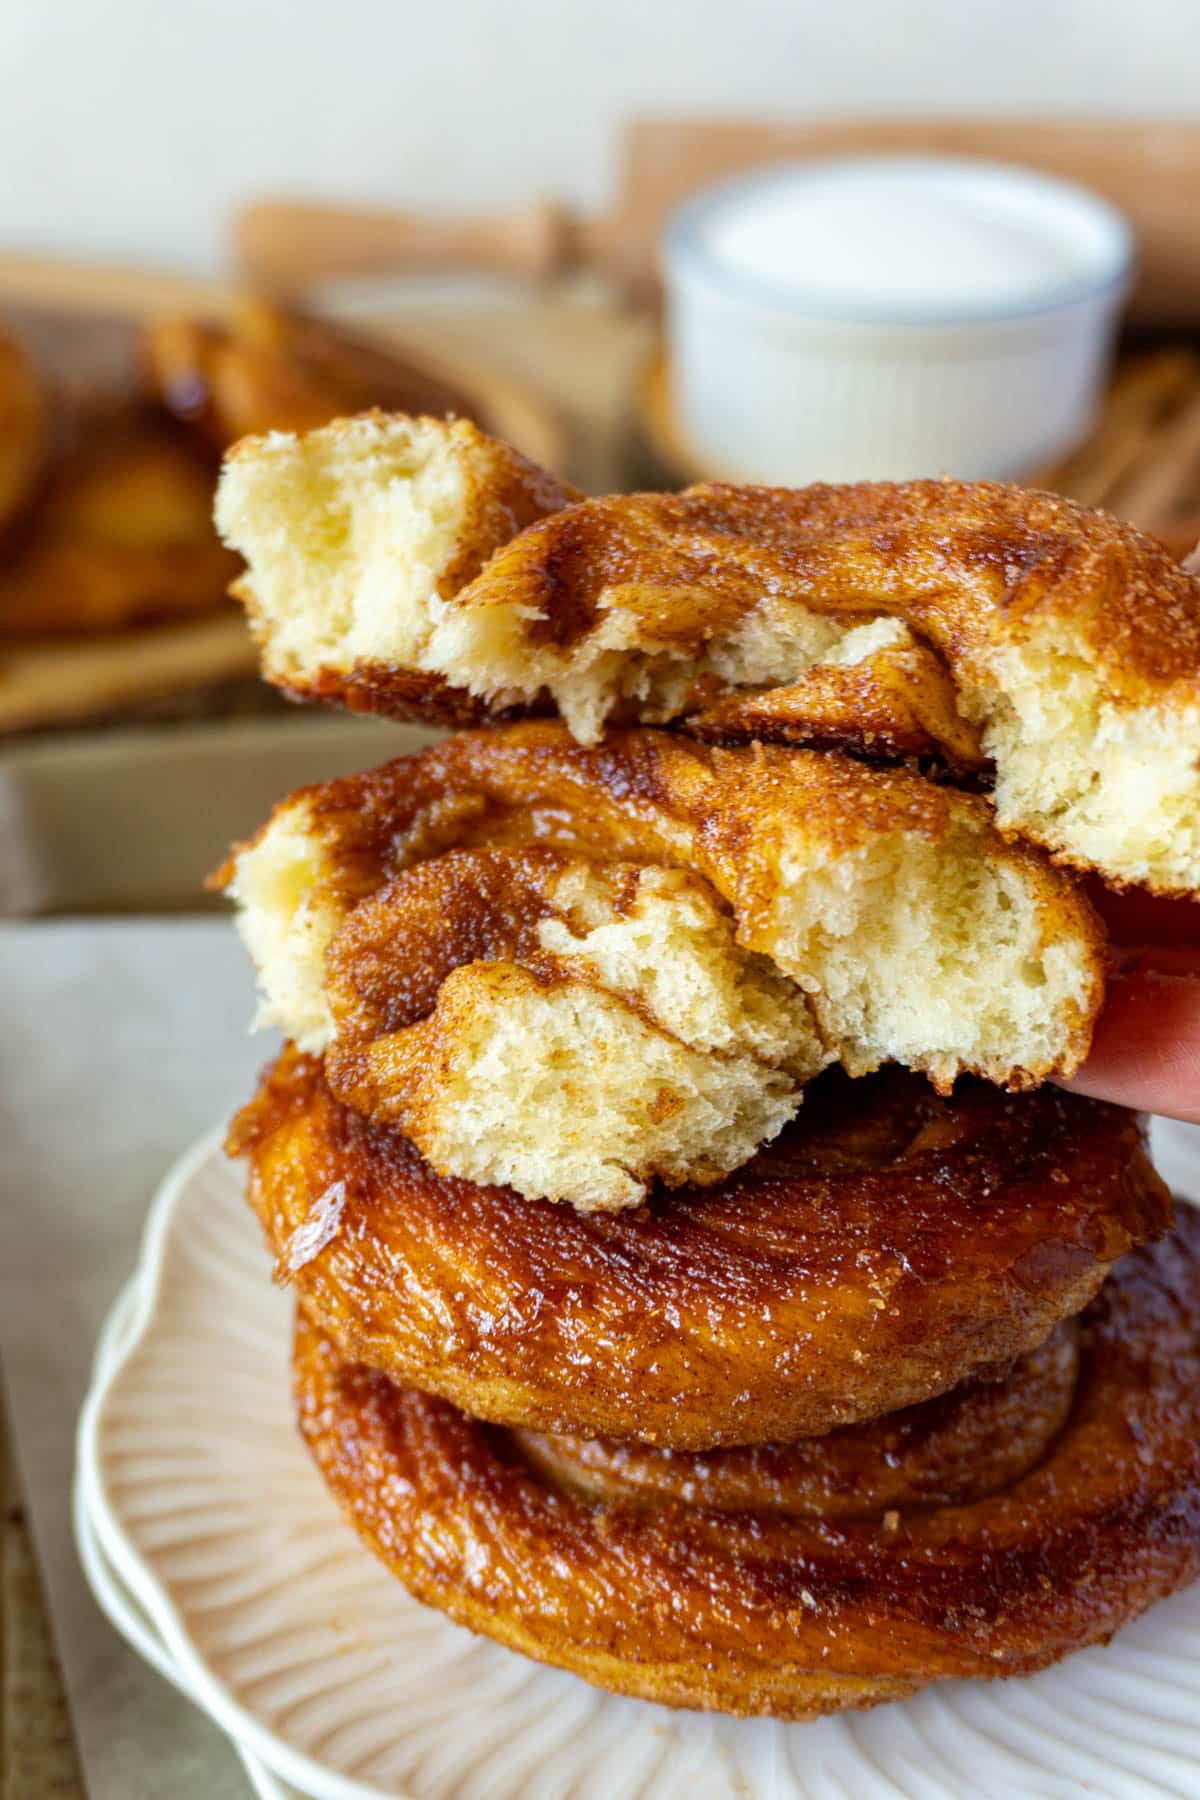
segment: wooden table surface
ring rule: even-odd
[[[0,1501],[3,1507],[3,1527],[0,1539],[0,1800],[74,1800],[84,1792],[68,1711],[12,1460],[6,1420],[0,1408]]]
[[[571,468],[559,471],[595,492],[622,485],[627,470],[623,458],[636,370],[651,348],[647,325],[602,303],[576,299],[413,312],[410,333],[414,345],[452,356],[456,347],[476,359],[483,357],[538,386],[560,408],[572,447]],[[6,1421],[0,1404],[0,1742],[0,1800],[81,1800],[86,1792],[11,1451]]]

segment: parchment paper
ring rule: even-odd
[[[246,1035],[252,997],[249,968],[227,920],[51,922],[0,926],[0,985],[5,1019],[0,1041],[0,1344],[16,1452],[92,1800],[239,1800],[250,1791],[240,1764],[218,1730],[127,1648],[93,1604],[76,1559],[70,1523],[73,1435],[99,1325],[134,1262],[145,1210],[161,1176],[187,1144],[248,1096],[255,1071],[271,1052],[270,1040]]]

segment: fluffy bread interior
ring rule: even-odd
[[[215,518],[224,541],[246,559],[250,573],[239,589],[262,645],[264,672],[277,683],[304,689],[325,671],[402,667],[435,676],[493,705],[530,704],[547,691],[579,741],[595,742],[609,713],[629,700],[650,720],[672,718],[698,677],[709,674],[734,687],[758,688],[792,680],[844,644],[861,626],[766,597],[733,631],[697,656],[652,641],[646,629],[649,606],[643,590],[603,594],[594,629],[569,650],[536,640],[539,600],[524,601],[519,590],[477,606],[452,603],[474,573],[521,529],[512,508],[481,518],[481,501],[509,477],[503,459],[514,454],[466,423],[372,414],[298,435],[278,432],[246,440],[227,458],[218,487]],[[528,512],[535,519],[573,497],[560,488]]]
[[[1070,862],[1096,869],[1119,882],[1190,893],[1200,892],[1200,704],[1184,704],[1176,696],[1159,704],[1130,705],[1111,693],[1100,671],[1058,630],[1048,627],[992,651],[992,676],[997,692],[989,702],[978,689],[964,688],[960,704],[982,722],[983,745],[996,767],[995,801],[998,823],[1065,852]]]
[[[852,1074],[863,1074],[891,1060],[925,1071],[940,1091],[947,1092],[960,1068],[970,1068],[1012,1087],[1032,1085],[1039,1072],[1061,1065],[1067,1037],[1085,1014],[1096,977],[1094,943],[1071,929],[1022,857],[988,856],[969,827],[958,824],[937,840],[898,832],[878,837],[836,859],[811,861],[799,845],[784,854],[774,908],[762,935],[776,964],[810,995],[823,1034]]]
[[[569,1201],[580,1210],[615,1210],[641,1203],[655,1177],[670,1185],[714,1180],[743,1163],[793,1116],[801,1100],[800,1082],[789,1072],[745,1053],[715,1054],[676,1038],[618,995],[575,978],[546,986],[517,965],[478,963],[454,971],[445,981],[430,1019],[371,1047],[370,1078],[375,1115],[401,1126],[439,1173],[510,1186],[526,1196]]]
[[[337,869],[320,834],[314,829],[307,800],[299,795],[275,810],[266,831],[236,854],[226,891],[236,905],[235,923],[255,969],[259,1002],[252,1025],[255,1030],[277,1027],[302,1050],[317,1054],[325,1048],[332,1031],[332,1016],[325,988],[325,952],[346,913],[345,901],[335,897]]]
[[[214,517],[223,540],[246,558],[251,574],[237,587],[260,641],[266,676],[286,687],[307,685],[320,671],[350,671],[359,661],[408,668],[427,667],[428,642],[443,594],[469,580],[493,551],[531,521],[575,498],[573,492],[465,420],[448,421],[372,413],[312,430],[302,437],[281,431],[245,440],[228,455],[218,487]]]
[[[831,851],[828,838],[793,830],[781,848],[769,906],[733,915],[692,870],[641,868],[635,903],[616,899],[621,867],[570,856],[546,889],[546,910],[522,949],[497,956],[494,945],[449,969],[421,1018],[389,1020],[377,997],[403,984],[386,963],[399,941],[386,911],[403,890],[404,875],[360,898],[346,895],[302,796],[278,809],[260,837],[236,856],[232,888],[263,996],[259,1015],[314,1052],[324,1050],[331,1086],[361,1113],[403,1127],[440,1171],[588,1207],[636,1204],[653,1179],[707,1181],[740,1164],[793,1114],[804,1082],[831,1058],[860,1074],[893,1060],[924,1071],[944,1092],[963,1068],[1016,1088],[1079,1064],[1102,983],[1097,929],[1083,904],[1067,897],[1035,852],[1004,844],[969,810],[939,835],[895,828]],[[368,909],[378,909],[366,992],[377,1014],[364,1030],[338,971],[338,945],[367,922]],[[414,867],[429,870],[471,853],[451,852]]]
[[[655,640],[653,629],[646,629],[646,594],[602,593],[595,621],[587,635],[567,648],[538,640],[530,628],[531,610],[517,592],[512,599],[497,599],[485,605],[447,605],[440,609],[428,645],[425,667],[491,704],[533,704],[540,692],[547,693],[578,742],[596,743],[610,714],[631,706],[639,718],[651,723],[668,722],[684,709],[687,696],[704,676],[725,686],[752,691],[793,681],[815,664],[833,657],[860,626],[852,622],[775,603],[770,596],[727,635],[698,655]]]
[[[983,753],[994,764],[997,822],[1119,882],[1200,892],[1200,706],[1126,704],[1112,697],[1101,670],[1073,644],[1061,618],[1015,642],[997,643],[977,660],[976,681],[959,683],[956,702],[964,724],[978,726]],[[902,621],[880,617],[863,625],[816,612],[791,599],[770,597],[700,656],[686,656],[671,647],[657,647],[615,595],[590,634],[568,654],[532,642],[523,617],[503,605],[440,608],[429,639],[424,666],[491,703],[531,704],[545,691],[579,742],[597,742],[610,715],[630,706],[647,722],[665,723],[682,714],[697,684],[716,676],[727,693],[759,694],[792,686],[816,668],[848,668],[884,649],[895,655],[921,642]]]
[[[814,666],[851,666],[886,641],[859,637],[893,614],[945,665],[948,692],[994,764],[1000,823],[1113,880],[1178,892],[1200,891],[1200,672],[1188,647],[1197,641],[1200,593],[1158,548],[1126,527],[1051,497],[983,484],[923,483],[771,494],[756,489],[697,489],[678,497],[628,496],[593,502],[524,531],[502,510],[479,531],[479,494],[498,484],[503,447],[458,425],[377,416],[295,438],[252,439],[225,469],[218,499],[217,523],[251,566],[245,595],[263,642],[266,673],[287,685],[312,687],[321,671],[357,672],[360,700],[377,675],[380,709],[388,710],[386,673],[400,666],[495,708],[544,708],[548,696],[579,742],[594,743],[614,714],[659,724],[697,714],[697,695],[760,695],[798,683]],[[1146,647],[1134,657],[1115,644],[1130,620],[1141,620]],[[772,533],[784,548],[773,564]]]
[[[529,1197],[568,1198],[580,1209],[616,1208],[641,1202],[651,1181],[712,1181],[740,1164],[796,1112],[803,1083],[828,1062],[805,996],[767,961],[736,944],[731,920],[701,878],[687,871],[541,856],[533,859],[457,852],[400,876],[360,908],[330,945],[326,979],[335,1021],[325,1069],[333,1092],[372,1120],[401,1127],[441,1173],[512,1186]],[[412,1009],[415,981],[424,983],[409,961],[410,890],[449,869],[459,894],[472,894],[471,939],[486,946],[478,959],[449,969],[426,1015],[392,1030],[386,1025]],[[471,888],[472,862],[512,869],[501,903],[500,936],[481,887]],[[520,889],[524,907],[535,892],[546,910],[502,942],[512,894]],[[441,973],[440,945],[424,940],[419,951]],[[423,937],[429,914],[420,911],[414,936]]]
[[[808,1079],[829,1061],[815,1030],[807,1001],[767,958],[743,948],[736,939],[732,920],[702,878],[684,869],[600,864],[570,857],[549,890],[553,912],[536,925],[537,945],[565,970],[582,970],[684,1044],[717,1055],[749,1056]]]

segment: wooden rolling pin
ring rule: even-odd
[[[260,286],[291,293],[321,278],[472,268],[537,279],[549,278],[607,258],[606,224],[582,218],[557,201],[539,200],[506,212],[472,216],[441,216],[284,199],[265,199],[243,207],[234,221],[239,268]]]
[[[581,267],[599,268],[627,292],[642,297],[654,292],[658,240],[665,215],[685,196],[708,183],[757,165],[808,156],[871,151],[942,151],[1021,163],[1088,186],[1113,201],[1129,216],[1139,242],[1140,275],[1131,310],[1141,322],[1200,324],[1200,122],[987,120],[840,120],[777,127],[729,120],[644,120],[633,123],[624,134],[616,202],[609,213],[589,218],[550,200],[508,211],[459,218],[283,200],[262,199],[242,209],[233,226],[240,272],[257,285],[295,296],[329,277],[472,268],[547,278]]]

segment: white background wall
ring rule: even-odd
[[[616,125],[631,110],[715,109],[786,117],[852,109],[1200,113],[1200,0],[319,0],[0,0],[0,245],[204,265],[219,258],[222,221],[233,200],[259,190],[287,190],[461,207],[551,193],[596,203],[607,195]]]

